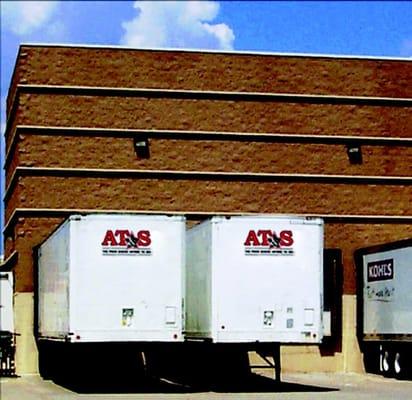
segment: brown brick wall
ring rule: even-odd
[[[12,190],[7,193],[4,199],[5,211],[5,224],[7,225],[8,222],[10,217],[13,213],[15,209],[22,200],[24,201],[25,197],[24,195],[21,199],[21,189],[18,183],[20,182],[21,178],[16,178],[18,179],[16,184],[15,185]],[[6,254],[5,252],[6,258],[9,254],[6,252]]]
[[[19,125],[64,126],[141,129],[161,129],[242,132],[313,134],[410,137],[410,127],[412,123],[412,114],[407,107],[394,107],[339,105],[324,105],[281,103],[243,102],[199,100],[147,99],[143,98],[49,95],[20,94],[21,104],[16,118]]]
[[[43,47],[22,47],[11,91],[11,97],[17,84],[39,84],[233,91],[397,97],[412,97],[412,64],[407,61],[397,61],[238,55]],[[122,97],[20,93],[7,131],[13,134],[15,125],[143,129],[200,130],[206,131],[395,137],[411,138],[412,114],[409,107],[298,104],[294,103]],[[284,183],[155,179],[124,179],[26,176],[10,191],[6,206],[6,223],[16,207],[31,208],[116,209],[162,211],[245,212],[337,214],[411,216],[412,186],[393,185]],[[411,176],[412,147],[363,146],[363,165],[349,165],[344,145],[296,144],[150,139],[150,160],[137,160],[130,138],[76,137],[19,134],[19,140],[6,172],[8,184],[16,166],[125,169],[157,169],[244,172]],[[355,293],[353,251],[360,247],[411,237],[411,224],[326,224],[326,246],[342,248],[344,257],[345,293]],[[11,239],[6,239],[6,256],[16,249],[19,253],[16,284],[17,291],[33,290],[31,253],[33,245],[38,245],[63,218],[32,217],[10,224]],[[7,149],[11,143],[10,133],[7,138]]]
[[[33,84],[68,85],[82,85],[89,86],[167,88],[176,89],[231,91],[266,92],[374,96],[405,97],[412,97],[410,62],[406,61],[337,59],[321,57],[312,58],[275,56],[211,54],[184,52],[158,52],[139,50],[87,49],[47,47],[29,47],[23,46],[20,54],[25,56],[20,61],[17,70],[21,82]]]
[[[15,290],[18,292],[22,292],[33,291],[33,248],[44,241],[57,226],[62,222],[63,218],[20,218],[14,229],[15,241],[15,248],[18,252],[18,264],[14,270],[15,274]]]
[[[10,160],[6,166],[5,175],[5,187],[7,188],[13,175],[16,168],[20,165],[21,165],[20,160],[20,155],[25,152],[25,150],[21,151],[18,150],[20,149],[15,148],[12,156]]]
[[[231,182],[188,180],[144,179],[128,179],[56,177],[21,177],[19,187],[19,196],[13,197],[7,207],[6,220],[10,214],[10,209],[15,207],[40,208],[66,208],[148,210],[186,211],[241,212],[312,214],[409,215],[412,196],[412,186],[363,185],[253,182]]]
[[[34,135],[20,135],[21,139],[16,150],[20,166],[32,167],[91,168],[126,169],[176,170],[242,172],[330,174],[393,176],[412,176],[412,147],[362,146],[363,165],[354,165],[349,163],[345,145],[339,145],[241,142],[238,141],[150,139],[150,159],[137,158],[133,146],[133,139],[113,137],[81,137]],[[8,175],[12,173],[13,165],[8,169]]]
[[[14,235],[7,235],[4,239],[4,249],[5,259],[11,255],[14,252],[15,248],[15,244]]]

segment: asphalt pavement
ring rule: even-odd
[[[194,385],[180,384],[162,379],[152,379],[148,381],[118,383],[107,380],[101,381],[97,380],[92,383],[77,384],[44,380],[37,375],[27,375],[17,378],[0,378],[0,399],[5,400],[67,400],[82,399],[95,400],[124,399],[147,399],[151,400],[168,399],[174,400],[187,399],[199,400],[208,399],[248,399],[252,400],[281,399],[322,399],[367,400],[375,399],[384,400],[412,400],[412,381],[399,381],[370,374],[355,374],[349,373],[323,374],[319,373],[297,374],[290,374],[284,373],[280,384],[267,376],[255,374],[228,382],[222,381],[216,384],[198,384]]]

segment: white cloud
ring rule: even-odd
[[[59,1],[2,1],[1,9],[2,13],[2,21],[5,25],[5,28],[17,35],[22,36],[33,32],[43,27],[51,19],[57,8]]]
[[[224,23],[216,24],[211,23],[218,15],[220,6],[218,2],[208,1],[135,1],[134,8],[138,11],[138,15],[131,21],[124,22],[122,26],[125,31],[120,43],[129,46],[145,48],[152,47],[195,48],[204,49],[233,49],[233,44],[235,37],[231,28]]]

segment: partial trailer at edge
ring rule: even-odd
[[[13,272],[9,271],[1,271],[0,274],[0,376],[15,376],[15,335],[14,324],[13,301],[14,289]]]
[[[13,300],[14,287],[13,278],[13,272],[9,271],[1,271],[0,274],[0,332],[14,333]]]
[[[355,252],[355,260],[357,272],[357,283],[358,318],[357,329],[358,337],[364,356],[365,367],[367,371],[401,379],[412,378],[412,239],[404,240],[360,249]]]

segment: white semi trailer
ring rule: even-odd
[[[358,275],[358,336],[364,355],[365,366],[367,371],[378,373],[399,378],[411,377],[412,363],[412,238],[401,241],[360,249],[355,254]]]
[[[115,372],[123,367],[128,356],[134,352],[133,344],[159,342],[183,342],[183,322],[185,243],[185,218],[180,216],[169,216],[102,214],[70,216],[36,251],[37,269],[37,316],[36,333],[40,356],[40,372],[45,378],[67,361],[64,359],[79,351],[79,360],[73,368],[78,370],[87,360],[86,353],[95,358],[101,356],[106,369]],[[108,356],[111,352],[117,354],[116,361],[110,364]],[[67,369],[61,373],[68,374]]]
[[[250,344],[251,350],[260,344],[272,344],[273,354],[277,368],[276,373],[278,379],[280,371],[279,344],[319,344],[323,337],[323,220],[316,218],[285,217],[263,215],[238,217],[214,217],[188,230],[187,234],[186,309],[186,338],[190,341],[206,341],[216,344]]]
[[[318,219],[262,216],[264,217],[215,217],[189,230],[187,236],[186,337],[208,339],[214,342],[251,342],[320,343],[323,336],[322,320],[323,316],[323,271],[322,267],[323,247],[323,223]]]

